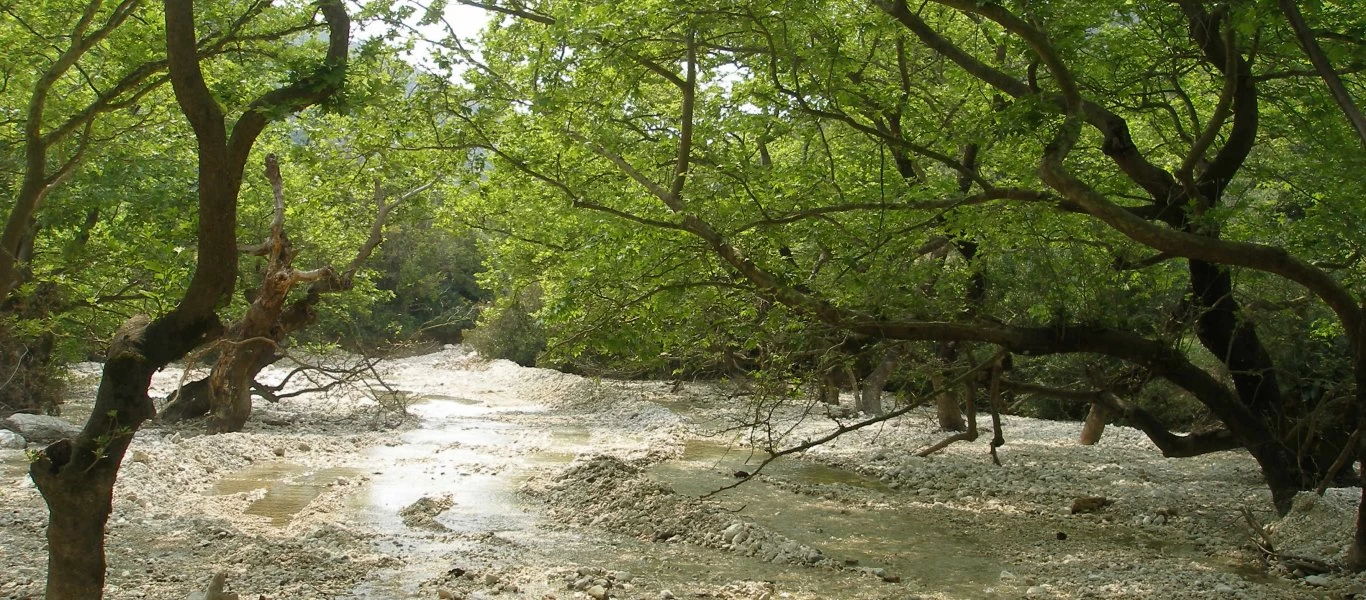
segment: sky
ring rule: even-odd
[[[425,11],[426,2],[402,2],[417,8],[415,14],[408,21],[425,39],[440,40],[448,35],[447,25],[461,40],[475,41],[491,16],[485,9],[453,3],[444,10],[444,23],[425,25],[417,24]],[[411,62],[419,66],[429,68],[434,67],[431,48],[419,42],[409,58]],[[355,36],[359,39],[365,39],[382,34],[387,26],[381,23],[370,22],[361,28]],[[457,78],[464,69],[464,65],[455,65],[454,70]],[[467,48],[473,47],[478,44],[468,43]]]

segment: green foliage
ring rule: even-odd
[[[516,292],[505,295],[497,305],[483,309],[478,326],[465,334],[465,342],[485,357],[510,360],[524,366],[534,366],[540,353],[546,348],[546,336],[536,316],[541,307],[540,290],[532,286]]]

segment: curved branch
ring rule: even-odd
[[[1283,248],[1253,243],[1228,241],[1169,229],[1147,221],[1114,204],[1072,174],[1061,162],[1071,142],[1066,139],[1052,145],[1041,162],[1040,173],[1045,183],[1123,235],[1160,252],[1212,263],[1243,267],[1274,274],[1298,283],[1323,300],[1341,321],[1355,347],[1366,333],[1362,311],[1349,291],[1327,273],[1292,255]]]
[[[1076,109],[1087,122],[1104,136],[1102,151],[1158,204],[1164,206],[1175,201],[1180,195],[1175,188],[1176,182],[1170,173],[1147,160],[1138,150],[1131,137],[1127,122],[1109,109],[1081,98]],[[955,63],[969,75],[1015,98],[1038,95],[1028,84],[982,62],[942,36],[908,8],[905,0],[873,0],[877,6],[912,32],[927,46]],[[1065,99],[1042,95],[1042,106],[1051,106],[1063,112],[1068,112]]]
[[[329,33],[328,49],[322,62],[309,76],[264,94],[249,104],[234,126],[228,145],[230,167],[240,176],[249,152],[257,137],[267,124],[283,115],[295,113],[328,98],[341,89],[347,68],[350,30],[350,19],[341,0],[319,0],[318,5],[328,25]]]

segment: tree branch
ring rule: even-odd
[[[1338,74],[1333,68],[1306,22],[1295,0],[1279,0],[1280,6],[1295,32],[1297,39],[1319,75],[1329,89],[1333,98],[1355,130],[1361,143],[1366,147],[1366,117],[1356,105]]]

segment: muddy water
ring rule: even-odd
[[[443,395],[421,395],[409,409],[420,421],[419,427],[401,434],[395,444],[371,450],[365,467],[371,479],[362,492],[353,497],[348,509],[390,537],[380,543],[389,552],[404,557],[405,565],[378,573],[357,588],[355,598],[392,598],[416,595],[419,582],[437,577],[450,567],[450,557],[476,547],[479,536],[492,535],[514,543],[538,541],[544,537],[541,520],[518,501],[515,491],[535,469],[561,466],[571,461],[578,452],[587,450],[592,435],[583,427],[537,429],[500,419],[520,413],[535,413],[539,408],[507,400],[479,400]],[[398,511],[424,497],[448,497],[454,505],[434,519],[447,531],[433,535],[427,532],[413,532],[404,525]]]
[[[273,462],[254,465],[225,477],[217,481],[209,493],[219,495],[243,493],[264,490],[264,494],[245,509],[245,514],[268,517],[274,525],[281,526],[288,522],[328,487],[336,484],[339,478],[353,478],[359,476],[360,470],[352,468],[334,468],[311,470],[303,466],[286,462]]]
[[[906,500],[874,478],[785,456],[765,467],[761,477],[713,497],[741,518],[771,529],[851,567],[843,572],[778,565],[740,555],[683,544],[652,543],[599,531],[565,530],[546,522],[520,500],[515,491],[535,471],[562,467],[578,454],[609,443],[584,426],[560,421],[516,400],[415,395],[411,408],[421,425],[398,436],[390,445],[375,448],[352,470],[311,471],[286,462],[263,464],[225,478],[214,488],[219,494],[267,490],[247,512],[269,516],[277,523],[286,522],[336,477],[362,474],[370,480],[351,500],[346,510],[381,534],[378,542],[385,553],[402,558],[401,566],[377,572],[355,589],[353,598],[418,598],[418,587],[498,539],[516,548],[525,562],[552,565],[594,565],[629,571],[667,587],[686,588],[700,581],[771,580],[784,590],[807,591],[819,597],[877,597],[890,591],[931,590],[957,597],[978,597],[998,580],[1009,559],[994,552],[1005,542],[1069,550],[1045,520],[1013,519],[1009,530],[986,524],[976,514],[943,506],[907,506]],[[701,495],[735,482],[735,471],[753,471],[765,456],[715,440],[689,440],[681,457],[652,466],[647,474],[682,494]],[[416,531],[404,525],[398,511],[423,497],[449,497],[454,505],[435,518],[447,531]],[[1191,549],[1148,540],[1114,537],[1110,543],[1130,546],[1151,544],[1155,552],[1185,556],[1214,570],[1230,570]],[[904,586],[890,586],[856,568],[879,568],[902,579]],[[825,499],[831,490],[841,490],[840,501]],[[792,483],[811,494],[793,493]]]
[[[918,587],[965,594],[979,592],[998,577],[1003,563],[990,555],[990,533],[949,525],[952,520],[963,517],[946,510],[917,512],[830,501],[817,496],[798,494],[772,485],[771,478],[823,488],[831,486],[847,486],[873,492],[872,498],[891,491],[876,479],[848,471],[784,457],[765,465],[761,476],[712,497],[744,519],[769,528],[800,543],[821,549],[826,555],[852,567],[880,568]],[[753,472],[767,455],[709,440],[689,441],[681,458],[651,467],[648,474],[682,494],[703,495],[734,483],[736,471]],[[826,582],[822,585],[863,586],[867,581]]]
[[[7,480],[12,478],[23,477],[27,475],[29,466],[29,461],[23,450],[0,450],[0,477]]]

